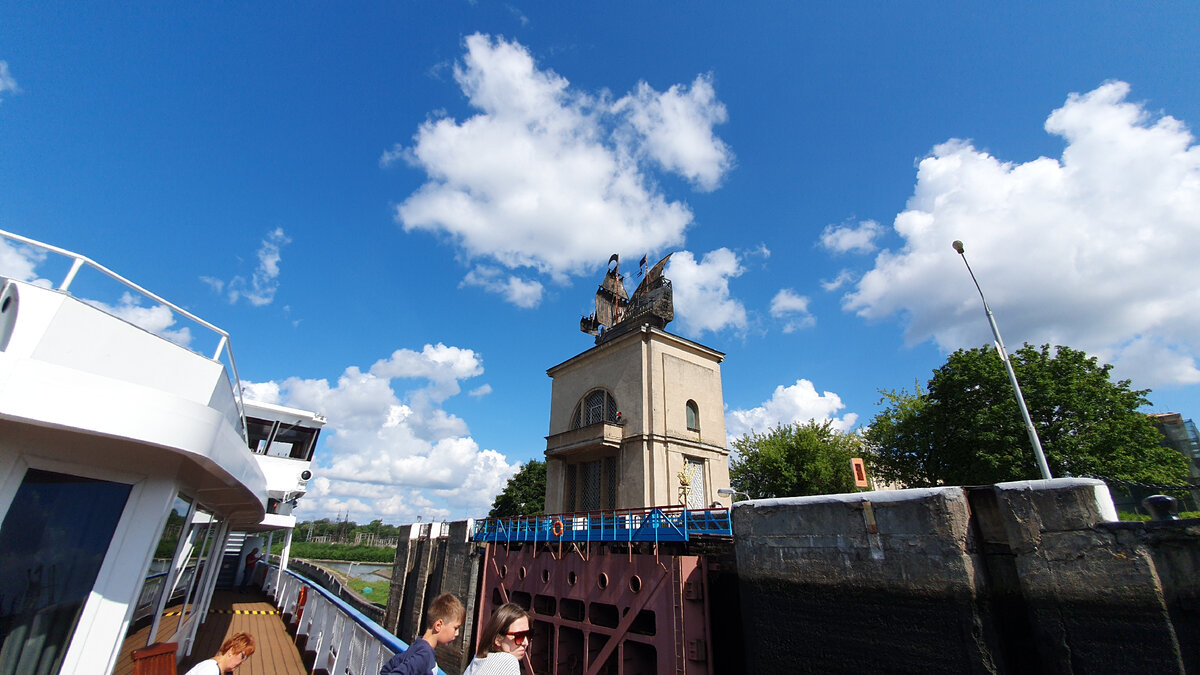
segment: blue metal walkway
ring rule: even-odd
[[[732,537],[729,509],[687,510],[681,507],[655,507],[647,509],[622,510],[543,515],[477,520],[474,525],[473,541],[480,542],[682,542],[698,536]]]

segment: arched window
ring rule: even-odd
[[[700,427],[699,414],[698,406],[692,399],[686,402],[686,421],[688,429],[698,431]]]
[[[572,417],[571,429],[575,429],[605,421],[617,422],[618,409],[614,398],[605,389],[594,389],[586,394],[574,410]]]

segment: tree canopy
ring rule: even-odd
[[[732,487],[755,498],[784,497],[849,492],[855,489],[850,459],[861,454],[862,443],[858,435],[834,430],[830,421],[820,423],[810,421],[804,424],[780,425],[763,434],[752,432],[732,441],[735,452],[730,461],[730,478]]]
[[[917,385],[915,393],[888,391],[882,394],[887,407],[875,416],[864,436],[872,448],[870,461],[876,477],[913,487],[943,484],[982,484],[1039,478],[1032,447],[1003,363],[990,345],[952,353],[943,366],[935,370],[924,392]],[[1036,348],[1026,344],[1010,358],[1053,476],[1091,475],[1137,482],[1179,484],[1187,477],[1187,461],[1177,452],[1160,446],[1160,434],[1139,407],[1149,404],[1148,391],[1131,389],[1129,380],[1111,381],[1110,366],[1066,346]]]
[[[544,514],[546,486],[546,469],[544,461],[532,460],[522,466],[508,481],[504,488],[494,501],[488,516],[493,518],[526,515]]]

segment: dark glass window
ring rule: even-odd
[[[686,422],[688,430],[699,430],[699,413],[697,404],[694,401],[690,400],[686,404]]]
[[[297,424],[289,424],[247,417],[248,440],[250,449],[257,454],[266,454],[272,456],[293,458],[307,461],[311,460],[319,429],[304,427]]]
[[[274,456],[287,457],[304,460],[311,460],[312,455],[318,430],[299,426],[286,426],[281,424],[270,447],[268,454]]]
[[[59,670],[85,602],[92,589],[131,490],[131,485],[33,469],[28,470],[0,527],[0,672],[54,673]]]

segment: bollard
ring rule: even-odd
[[[1162,521],[1179,520],[1179,518],[1175,513],[1177,505],[1177,500],[1170,496],[1158,494],[1146,497],[1142,501],[1142,505],[1149,513],[1154,521]]]

